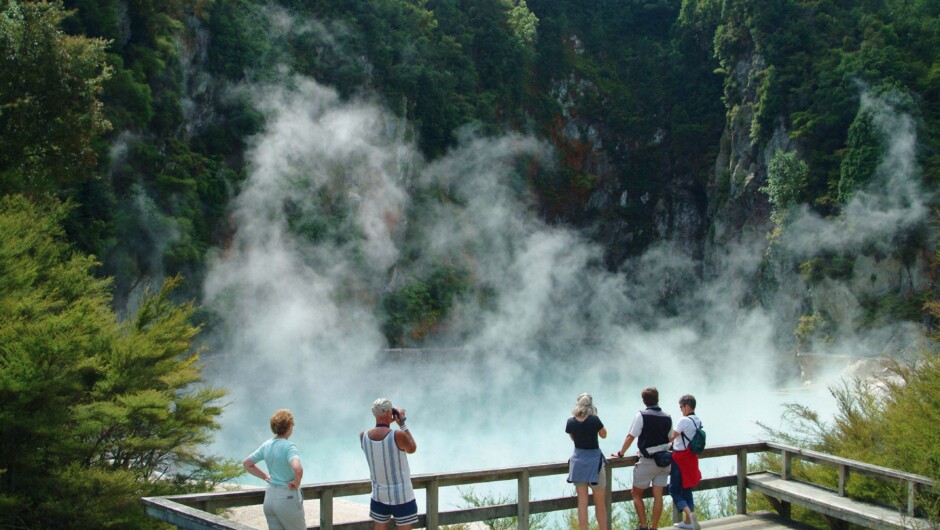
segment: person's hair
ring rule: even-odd
[[[646,406],[654,406],[658,404],[659,397],[658,390],[654,387],[647,387],[642,391],[641,396],[643,401]]]
[[[591,416],[597,414],[597,409],[593,404],[593,399],[591,394],[585,392],[578,395],[575,406],[572,411],[572,415],[577,416]]]
[[[294,420],[291,412],[287,409],[277,409],[270,419],[270,427],[273,433],[278,436],[284,435],[294,424]]]
[[[689,405],[692,409],[694,411],[696,407],[696,400],[694,396],[690,394],[686,394],[679,398],[679,405]]]
[[[371,409],[374,416],[379,416],[387,412],[392,409],[392,404],[390,400],[386,398],[377,398],[373,403]]]

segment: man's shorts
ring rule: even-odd
[[[606,490],[606,475],[605,466],[602,464],[598,474],[598,481],[595,485],[587,482],[576,482],[574,483],[576,486],[585,484],[591,487],[592,490]]]
[[[641,456],[634,467],[633,474],[633,487],[645,489],[651,486],[663,487],[667,486],[668,479],[670,472],[670,467],[661,468],[657,466],[652,458],[646,458]]]
[[[417,504],[415,499],[405,503],[394,505],[388,505],[372,499],[370,503],[370,518],[377,523],[387,523],[393,516],[397,526],[414,524],[418,522],[417,509]]]

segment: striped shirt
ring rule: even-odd
[[[372,485],[372,499],[385,504],[392,505],[403,504],[415,499],[411,482],[410,471],[406,453],[399,449],[395,441],[394,431],[390,429],[385,437],[380,440],[373,440],[368,436],[368,432],[363,433],[361,444],[369,465]]]

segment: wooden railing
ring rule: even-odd
[[[889,468],[869,464],[824,453],[771,442],[767,442],[767,449],[781,454],[781,464],[780,477],[789,481],[792,477],[792,460],[797,459],[834,468],[838,471],[838,485],[836,492],[841,497],[847,497],[846,487],[851,473],[906,485],[907,491],[907,504],[906,508],[907,516],[915,517],[915,502],[918,490],[935,489],[935,484],[931,479],[924,476],[903,472]]]
[[[426,490],[426,508],[416,526],[435,530],[441,526],[513,517],[517,517],[517,529],[528,530],[529,515],[577,508],[577,497],[530,500],[529,490],[531,478],[564,475],[568,473],[567,461],[507,468],[418,475],[412,477],[413,488]],[[747,454],[771,451],[782,455],[782,478],[789,479],[791,462],[795,458],[836,467],[840,470],[840,495],[846,495],[844,482],[853,473],[906,482],[910,489],[908,508],[913,514],[914,495],[919,487],[935,487],[929,478],[771,442],[757,442],[709,447],[699,458],[736,456],[736,473],[731,475],[703,478],[695,491],[732,487],[737,489],[737,514],[747,514]],[[144,498],[142,502],[150,516],[186,529],[222,529],[245,530],[249,527],[212,514],[220,509],[263,504],[264,489],[254,490]],[[517,481],[517,499],[516,503],[453,510],[440,512],[439,501],[441,488],[511,480]],[[372,521],[333,524],[333,500],[340,497],[370,494],[371,486],[368,480],[302,485],[304,499],[319,499],[320,523],[309,528],[348,530],[372,530]],[[606,467],[607,483],[613,487],[613,469],[635,466],[637,457],[610,458]],[[611,493],[605,497],[609,514],[613,504],[631,500],[630,489],[623,489]]]

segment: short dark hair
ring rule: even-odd
[[[659,399],[659,395],[658,390],[654,387],[647,387],[642,391],[641,396],[645,405],[650,406],[654,406],[658,404]]]
[[[689,405],[694,411],[696,407],[696,400],[694,396],[690,394],[686,394],[679,398],[679,405]]]

